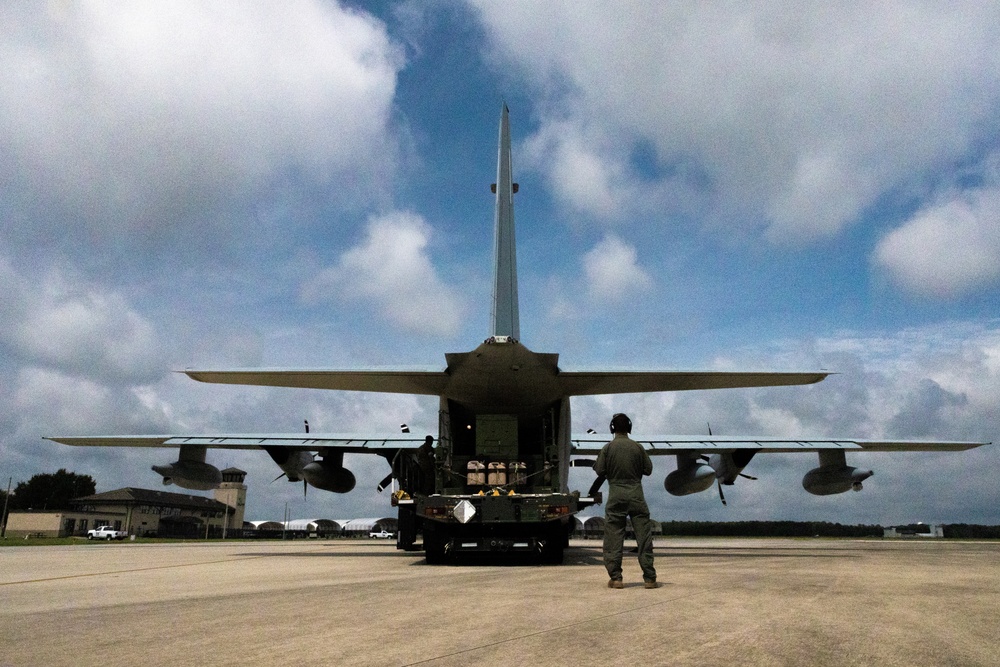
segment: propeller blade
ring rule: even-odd
[[[307,499],[307,495],[308,483],[306,479],[303,479],[303,489],[304,499]]]
[[[717,485],[721,501],[724,506],[727,506],[727,502],[724,496],[724,493],[722,487],[721,480],[717,480]]]
[[[757,481],[758,479],[759,478],[753,476],[747,475],[743,473],[739,473],[739,476],[750,480]]]
[[[272,479],[272,483],[286,476],[286,474],[287,473],[283,472],[273,480]]]
[[[393,477],[393,473],[391,472],[377,485],[377,491],[380,493],[389,486],[391,482]]]

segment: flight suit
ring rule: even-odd
[[[622,580],[622,555],[627,517],[631,517],[638,546],[638,558],[645,582],[653,582],[657,579],[653,563],[652,540],[652,525],[641,483],[641,477],[652,474],[652,461],[642,446],[623,433],[619,433],[603,447],[594,466],[596,475],[608,477],[609,491],[605,511],[606,524],[603,550],[604,562],[611,580]]]

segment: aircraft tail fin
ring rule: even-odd
[[[491,335],[519,338],[519,321],[513,203],[513,195],[518,189],[517,184],[512,182],[510,138],[508,108],[504,103],[500,122],[497,179],[493,189],[496,195],[494,250],[494,278]]]

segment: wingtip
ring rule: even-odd
[[[205,381],[200,377],[200,371],[194,369],[190,369],[179,370],[174,372],[185,375],[191,379],[196,381],[203,382]]]

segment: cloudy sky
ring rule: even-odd
[[[470,350],[488,334],[497,124],[504,101],[512,111],[522,342],[535,351],[561,353],[561,367],[836,371],[818,386],[574,399],[574,430],[605,429],[611,412],[630,412],[636,433],[723,434],[996,440],[1000,424],[1000,11],[991,4],[887,3],[789,7],[787,3],[299,2],[286,3],[3,3],[0,9],[0,328],[0,478],[18,481],[63,467],[96,477],[99,490],[160,484],[149,466],[175,460],[171,450],[75,449],[44,441],[42,435],[298,431],[307,418],[315,431],[392,433],[405,421],[419,434],[436,429],[437,400],[403,396],[204,385],[173,372],[191,366],[444,366],[444,352]],[[816,519],[849,523],[950,522],[998,523],[997,446],[955,454],[857,455],[848,463],[876,470],[862,492],[817,499],[799,486],[815,456],[777,455],[757,457],[722,506],[715,491],[674,499],[661,486],[674,461],[659,458],[646,490],[656,520]],[[347,457],[359,487],[345,497],[271,480],[280,472],[263,453],[216,451],[210,461],[248,470],[248,518],[317,517],[390,516],[389,500],[373,491],[388,466],[379,458]],[[590,473],[581,469],[572,484],[586,490]]]

